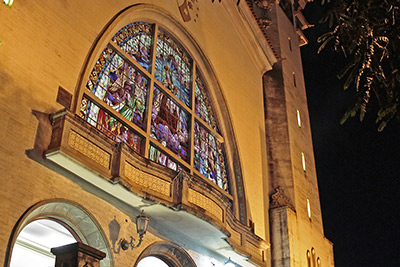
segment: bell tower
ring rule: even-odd
[[[300,51],[300,47],[308,42],[302,31],[310,26],[302,14],[302,10],[306,4],[306,0],[293,1],[289,0],[282,0],[277,2],[265,1],[256,1],[260,7],[263,2],[270,2],[270,8],[266,15],[272,22],[265,30],[265,35],[270,42],[279,61],[273,65],[273,69],[265,73],[263,78],[266,132],[270,193],[270,205],[269,209],[271,241],[272,267],[283,266],[334,266],[332,243],[324,237],[323,227],[318,188],[306,94]]]

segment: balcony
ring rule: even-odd
[[[233,260],[243,266],[266,266],[269,261],[269,244],[254,234],[251,229],[237,220],[232,212],[233,198],[225,192],[218,189],[204,178],[195,174],[191,175],[183,171],[176,172],[139,155],[125,144],[113,140],[74,114],[66,110],[62,110],[49,116],[52,129],[51,142],[45,154],[46,159],[62,167],[98,189],[100,198],[105,195],[111,196],[116,205],[122,205],[137,209],[143,209],[151,219],[150,227],[163,237],[173,241],[180,237],[204,248],[218,253]]]

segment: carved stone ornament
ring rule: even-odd
[[[290,202],[288,198],[284,193],[284,192],[283,188],[279,186],[275,190],[275,194],[274,192],[271,196],[271,199],[270,208],[276,208],[284,206],[291,207],[291,206]]]
[[[254,1],[257,6],[258,7],[262,9],[269,10],[271,10],[274,4],[275,4],[275,0],[254,0]]]
[[[259,21],[259,25],[263,28],[261,29],[267,30],[270,26],[272,22],[270,19],[266,18],[261,18],[257,21]]]
[[[198,0],[177,0],[178,7],[182,18],[184,22],[188,22],[192,20],[196,23],[199,16]]]

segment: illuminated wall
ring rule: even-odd
[[[275,71],[281,59],[254,15],[253,9],[258,1],[205,1],[124,1],[55,1],[43,3],[36,1],[6,1],[0,7],[1,43],[0,50],[0,107],[1,122],[0,169],[2,173],[1,202],[0,259],[8,263],[19,232],[34,219],[46,218],[58,222],[76,234],[75,238],[108,254],[101,266],[135,265],[141,260],[154,255],[170,264],[189,266],[223,266],[229,258],[241,266],[271,266],[271,248],[275,245],[270,227],[278,225],[269,212],[278,186],[269,152],[272,147],[283,148],[274,135],[268,135],[268,121],[276,122],[276,117],[266,117],[265,92],[273,92],[271,87],[266,87],[265,76]],[[284,210],[290,227],[301,221],[298,231],[292,230],[291,240],[300,237],[300,245],[294,245],[305,262],[307,250],[314,248],[323,265],[330,255],[325,248],[319,204],[314,167],[304,86],[295,33],[290,29],[291,49],[298,51],[294,55],[286,54],[288,60],[283,63],[285,85],[280,84],[278,89],[289,91],[301,88],[300,92],[277,102],[289,120],[282,126],[291,138],[284,159],[290,159],[287,168],[296,177],[306,174],[312,178],[307,186],[297,177],[290,187],[282,187],[290,201]],[[139,248],[126,251],[119,250],[121,238],[136,237],[135,218],[142,208],[150,218],[150,226]],[[302,229],[318,234],[317,241],[308,242]],[[289,23],[279,14],[275,22],[289,29]],[[312,224],[311,226],[305,199],[309,199]],[[273,34],[275,39],[283,38],[281,30]],[[293,138],[301,130],[307,137]]]

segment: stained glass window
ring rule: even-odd
[[[194,128],[195,132],[194,149],[194,167],[202,174],[215,183],[222,189],[227,190],[227,174],[225,168],[225,162],[224,155],[221,142],[220,144],[213,134],[206,130],[206,128],[196,121]]]
[[[126,126],[124,125],[106,111],[88,99],[85,97],[82,99],[79,116],[93,126],[104,133],[105,135],[118,142],[123,142],[128,144],[132,148],[140,154],[142,154],[142,146],[143,138],[136,134]]]
[[[153,29],[152,25],[145,23],[138,23],[132,23],[124,27],[119,31],[115,35],[112,40],[114,42],[124,51],[128,54],[135,60],[143,67],[150,72],[151,66],[151,52]]]
[[[182,170],[182,167],[179,165],[174,161],[165,153],[162,152],[151,144],[150,143],[149,150],[149,157],[151,160],[156,162],[173,170],[177,171]]]
[[[155,67],[156,65],[155,78],[159,81],[184,103],[190,107],[191,93],[192,60],[182,46],[177,42],[167,33],[165,31],[159,30],[157,42]]]
[[[195,111],[198,116],[202,119],[207,122],[207,124],[215,130],[219,132],[215,118],[207,95],[206,88],[203,81],[200,76],[198,70],[196,71],[195,90]]]
[[[148,80],[143,74],[130,64],[126,60],[113,50],[111,46],[107,46],[100,56],[93,69],[87,84],[87,88],[98,98],[102,100],[108,105],[128,119],[143,128],[144,111],[145,111],[148,87]]]
[[[158,140],[162,145],[168,148],[175,153],[181,158],[186,161],[188,160],[188,143],[189,139],[188,126],[189,115],[182,109],[169,97],[159,89],[158,90],[155,86],[153,96],[153,106],[151,118],[151,136]]]
[[[228,192],[228,174],[226,169],[223,142],[211,104],[206,83],[204,78],[189,54],[177,40],[165,30],[155,25],[142,22],[135,22],[124,27],[116,33],[110,42],[101,53],[90,74],[82,98],[80,108],[77,112],[81,118],[113,140],[125,143],[142,155],[157,163],[176,171],[183,170],[206,177],[207,181],[215,184],[220,188]]]

